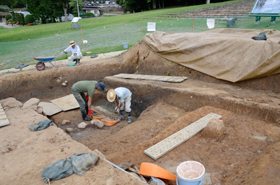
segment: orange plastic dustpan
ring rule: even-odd
[[[100,120],[104,123],[105,126],[111,126],[119,122],[120,121],[104,121]]]
[[[106,117],[98,117],[92,116],[91,119],[94,120],[101,120],[105,118]]]
[[[138,173],[142,175],[150,176],[164,179],[176,181],[176,177],[175,175],[160,167],[154,164],[150,163],[141,163],[140,170]]]

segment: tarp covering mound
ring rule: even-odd
[[[199,33],[178,33],[170,34],[162,32],[156,32],[146,35],[144,41],[152,51],[164,58],[190,68],[217,78],[233,82],[235,82],[272,75],[280,73],[280,31],[274,30],[253,30],[231,29],[218,29]],[[252,39],[253,36],[257,36],[261,32],[266,32],[267,40],[256,41]]]

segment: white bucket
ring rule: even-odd
[[[123,48],[126,49],[128,48],[128,43],[123,43]]]
[[[205,168],[201,163],[194,161],[185,161],[178,166],[176,172],[177,170],[177,177],[176,181],[177,185],[203,185],[202,180],[204,179],[205,175]]]

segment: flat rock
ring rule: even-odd
[[[43,108],[38,106],[36,111],[40,114],[44,113],[43,112]]]
[[[58,113],[62,111],[62,109],[52,103],[44,102],[40,102],[38,106],[42,107],[43,109],[43,113],[47,115],[47,116],[51,116]]]
[[[32,106],[37,106],[39,104],[40,100],[37,98],[32,98],[30,99],[24,103],[22,109],[24,109],[28,108]]]
[[[81,122],[78,126],[78,128],[86,128],[87,124],[85,122]]]
[[[74,129],[72,128],[67,128],[66,131],[70,133],[74,131]]]
[[[91,124],[95,125],[99,128],[103,128],[104,127],[104,123],[102,121],[98,120],[93,120],[92,119]]]
[[[0,101],[0,102],[2,105],[3,109],[6,109],[4,110],[18,107],[20,107],[22,106],[22,103],[14,98],[12,97],[5,99]]]
[[[70,121],[68,120],[63,120],[62,123],[62,125],[66,125],[70,123]]]
[[[79,108],[79,105],[77,101],[73,95],[74,94],[70,94],[70,95],[65,96],[57,99],[51,100],[52,103],[59,107],[64,111],[66,111],[74,109]]]

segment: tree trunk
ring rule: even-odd
[[[68,6],[67,2],[65,5],[63,2],[63,7],[65,19],[65,22],[68,22],[67,12]]]
[[[156,0],[152,0],[153,4],[153,9],[156,9]]]
[[[162,8],[164,8],[164,0],[162,0]]]
[[[158,0],[158,8],[161,9],[161,0]]]
[[[206,0],[206,4],[210,4],[210,0]]]

